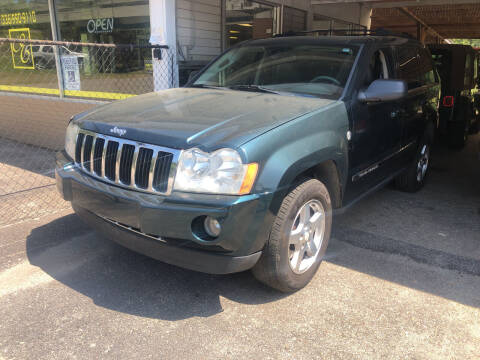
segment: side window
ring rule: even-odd
[[[477,84],[478,76],[478,64],[479,66],[478,61],[478,55],[476,55],[475,54],[473,64],[474,62],[473,68],[474,76],[473,74],[474,80],[474,84]]]
[[[471,80],[473,73],[473,57],[471,53],[467,53],[466,56],[465,70],[464,83],[465,88],[470,88],[472,85],[472,80]]]
[[[241,48],[237,51],[231,51],[224,56],[224,60],[221,62],[217,62],[211,69],[211,71],[202,75],[202,83],[208,85],[215,85],[224,86],[224,84],[229,83],[232,85],[239,84],[253,84],[255,80],[258,68],[264,55],[265,51],[262,47],[254,47],[252,48]]]
[[[433,67],[433,63],[431,55],[426,49],[420,47],[421,63],[420,81],[425,85],[436,83],[436,78],[435,73]]]
[[[374,81],[380,79],[387,79],[391,77],[391,53],[390,49],[381,49],[376,51],[371,58],[367,68],[365,74],[363,85],[367,87]]]
[[[442,86],[442,88],[446,89],[450,87],[450,84],[452,80],[451,68],[452,66],[452,55],[450,51],[446,50],[440,50],[436,49],[432,56],[433,60],[438,72]]]
[[[413,89],[423,85],[421,79],[421,72],[420,55],[417,48],[410,46],[403,47],[399,47],[397,51],[398,51],[399,78],[406,81],[409,89]]]

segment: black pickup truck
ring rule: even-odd
[[[65,151],[58,154],[56,176],[59,191],[73,206],[78,215],[102,233],[126,247],[168,263],[203,272],[223,274],[251,269],[259,280],[282,291],[295,291],[307,285],[320,265],[329,241],[334,210],[346,208],[357,200],[393,180],[401,190],[416,191],[423,186],[428,171],[440,90],[434,73],[431,55],[425,47],[412,39],[390,36],[363,36],[357,37],[288,37],[250,41],[229,49],[182,88],[147,94],[103,106],[73,117],[67,129]]]

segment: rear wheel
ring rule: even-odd
[[[469,132],[470,135],[474,135],[478,133],[480,130],[480,117],[477,115],[474,116],[474,120],[472,123],[470,127]]]
[[[467,111],[466,106],[462,106],[459,110],[456,117],[455,121],[448,123],[448,134],[449,144],[451,148],[458,149],[462,149],[465,145],[467,141],[468,137],[469,129],[469,111]]]
[[[270,236],[259,261],[252,270],[255,277],[262,282],[283,292],[292,292],[300,289],[309,283],[315,274],[324,256],[330,238],[332,219],[332,206],[328,191],[324,184],[314,179],[309,179],[300,184],[285,197],[273,225]]]
[[[414,159],[407,170],[396,179],[396,185],[398,189],[408,192],[415,192],[421,189],[424,185],[428,173],[430,162],[431,143],[432,142],[429,136],[424,136],[418,148],[417,153]]]

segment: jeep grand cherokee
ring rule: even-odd
[[[77,214],[106,236],[131,249],[168,263],[203,272],[224,274],[251,269],[259,280],[282,291],[294,291],[306,285],[315,274],[325,253],[330,236],[333,210],[347,207],[358,199],[394,179],[400,189],[416,192],[424,183],[430,161],[430,148],[436,122],[439,92],[429,52],[419,43],[408,38],[384,36],[380,37],[287,37],[252,41],[240,44],[220,56],[188,83],[186,87],[156,92],[109,104],[76,116],[69,123],[64,151],[58,154],[56,175],[59,190],[66,200],[71,201]]]

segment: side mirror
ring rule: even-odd
[[[403,80],[378,79],[372,82],[369,87],[365,90],[359,92],[358,97],[359,101],[366,103],[369,102],[374,102],[393,101],[401,99],[406,96],[408,90],[407,83]]]

